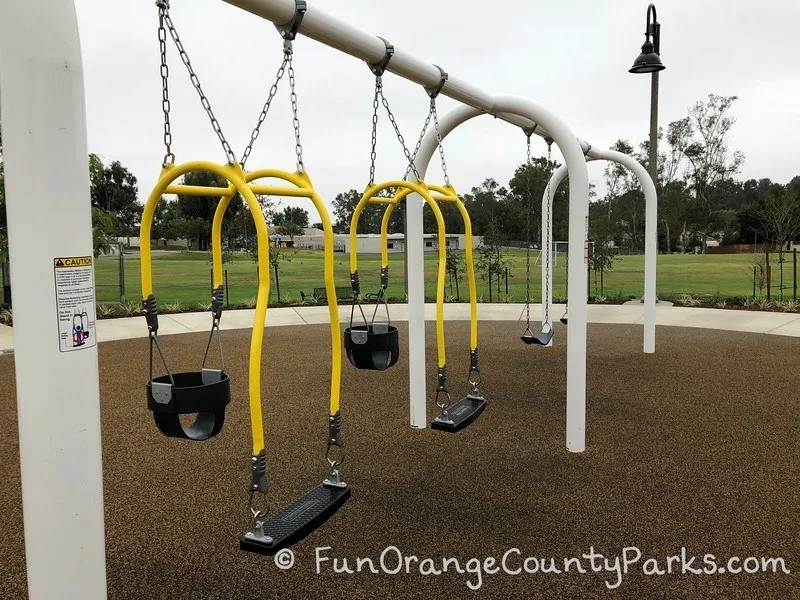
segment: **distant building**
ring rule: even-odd
[[[303,235],[296,235],[290,240],[285,236],[281,236],[271,230],[270,235],[271,241],[287,247],[322,250],[324,245],[324,233],[321,229],[310,227],[304,229]],[[379,254],[381,250],[381,234],[357,234],[357,252],[367,254]],[[405,249],[404,234],[400,233],[387,234],[387,248],[389,253],[402,253]],[[463,250],[466,246],[465,234],[446,234],[446,247],[456,250]],[[349,253],[351,248],[349,234],[334,234],[334,251]],[[423,234],[424,252],[434,252],[438,250],[438,234]],[[480,246],[483,242],[482,236],[473,236],[473,248]]]

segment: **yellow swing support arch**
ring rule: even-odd
[[[473,257],[472,229],[470,216],[463,202],[451,185],[441,185],[425,183],[426,189],[439,210],[438,203],[451,203],[456,206],[464,222],[465,238],[465,258],[470,300],[470,363],[468,380],[472,387],[468,395],[451,406],[449,392],[446,387],[447,383],[447,371],[441,363],[438,377],[437,404],[442,410],[442,414],[432,423],[432,428],[453,432],[465,427],[479,416],[485,407],[485,400],[479,389],[481,379],[478,355],[478,327],[477,296]],[[382,264],[388,265],[388,224],[398,202],[392,202],[386,207],[381,224],[381,242]],[[443,311],[437,311],[437,341],[442,330],[441,339],[444,344],[444,328]],[[442,258],[440,238],[440,273],[445,265],[446,257]],[[439,395],[443,392],[447,394],[447,404],[439,401]],[[463,416],[464,420],[459,420],[458,416]]]
[[[432,197],[424,183],[401,180],[392,180],[377,184],[369,185],[354,210],[350,228],[350,263],[351,281],[356,299],[354,306],[358,303],[357,298],[360,291],[357,251],[357,229],[360,216],[367,205],[387,205],[387,211],[391,210],[411,193],[418,193],[425,201],[431,209],[437,222],[439,263],[437,277],[436,305],[437,321],[437,356],[439,370],[446,372],[446,349],[444,329],[444,297],[446,273],[446,234],[443,216],[439,207]],[[381,286],[383,292],[388,284],[388,252],[383,244],[382,248],[381,271],[382,277]],[[377,197],[378,192],[392,188],[396,190],[394,196],[390,198]],[[388,217],[384,214],[384,221],[388,226]]]

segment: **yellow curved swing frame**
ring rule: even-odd
[[[437,203],[450,203],[456,206],[463,220],[465,233],[465,256],[470,302],[470,349],[474,351],[478,345],[478,321],[476,283],[473,259],[472,229],[470,216],[463,202],[452,185],[441,185],[425,183],[433,200]],[[399,202],[395,202],[386,206],[381,225],[381,238],[382,266],[388,266],[388,226],[392,213]]]
[[[438,252],[439,258],[437,281],[436,316],[437,350],[439,368],[446,367],[446,348],[444,328],[444,293],[446,274],[446,235],[444,219],[438,203],[447,202],[455,204],[464,220],[466,247],[465,251],[470,299],[470,350],[476,350],[478,341],[476,285],[473,262],[472,233],[471,221],[466,208],[453,187],[409,181],[390,181],[368,186],[353,213],[350,230],[350,273],[357,271],[357,226],[360,215],[368,204],[386,206],[381,224],[381,268],[388,268],[388,225],[392,214],[397,205],[410,194],[416,192],[423,198],[432,211],[437,221],[439,248]],[[390,198],[375,197],[377,193],[388,188],[397,188],[395,195]]]
[[[231,200],[238,191],[249,207],[256,229],[258,260],[258,288],[255,314],[250,346],[249,379],[249,401],[253,454],[257,456],[265,447],[261,398],[261,357],[270,286],[269,243],[267,224],[255,194],[276,196],[309,198],[319,213],[324,232],[324,280],[329,300],[332,354],[329,416],[333,416],[339,411],[340,399],[342,347],[334,279],[333,230],[328,211],[313,186],[307,172],[290,172],[274,169],[260,169],[245,173],[239,165],[221,164],[208,161],[193,161],[176,165],[168,164],[162,170],[157,183],[150,195],[143,211],[140,235],[142,294],[144,299],[153,293],[150,239],[153,216],[162,194],[211,195],[221,196],[212,222],[212,285],[215,289],[223,284],[223,277],[221,233],[223,218]],[[176,178],[193,171],[210,171],[229,181],[229,187],[211,187],[174,184]],[[288,186],[267,185],[252,182],[263,178],[279,179],[292,185]]]

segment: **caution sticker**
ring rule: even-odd
[[[94,281],[93,274],[93,256],[83,257],[58,257],[53,259],[58,323],[59,350],[65,352],[96,346]]]

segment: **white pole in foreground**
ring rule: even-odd
[[[0,4],[0,93],[13,301],[15,359],[25,543],[29,597],[38,600],[70,598],[101,599],[106,597],[101,450],[97,351],[94,336],[94,291],[91,268],[81,267],[87,261],[63,261],[65,269],[55,269],[56,258],[92,257],[92,242],[83,77],[76,16],[72,0],[3,0]],[[84,312],[89,338],[73,348],[72,326],[73,312]]]

